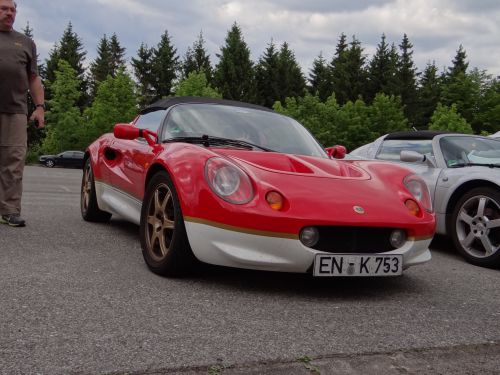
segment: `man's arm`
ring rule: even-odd
[[[29,83],[30,93],[35,104],[36,105],[43,105],[45,99],[43,86],[40,77],[37,75],[31,75]],[[29,119],[38,121],[38,128],[43,128],[45,124],[44,113],[44,107],[40,106],[37,106]]]

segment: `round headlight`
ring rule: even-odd
[[[406,240],[406,234],[404,230],[398,229],[397,230],[393,230],[390,236],[390,245],[397,249],[401,247],[405,244]]]
[[[319,232],[317,228],[313,227],[306,227],[301,230],[299,238],[303,245],[307,246],[308,247],[312,247],[318,243],[319,239]]]
[[[403,182],[406,187],[416,200],[421,204],[423,208],[429,212],[432,212],[433,210],[432,204],[428,187],[427,186],[423,179],[418,176],[414,174],[410,174],[404,178]]]
[[[247,203],[253,198],[254,194],[252,184],[248,175],[242,170],[234,164],[222,158],[215,157],[208,160],[205,167],[205,177],[210,187],[214,193],[226,201],[235,204],[243,204]]]

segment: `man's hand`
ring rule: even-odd
[[[36,128],[39,129],[40,129],[44,128],[45,124],[44,113],[44,109],[41,107],[37,107],[33,113],[32,114],[30,118],[31,121],[35,121],[35,124],[37,124]]]

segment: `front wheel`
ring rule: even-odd
[[[152,178],[147,187],[141,211],[140,233],[141,245],[144,259],[149,268],[155,273],[165,276],[181,276],[189,272],[197,262],[190,247],[179,202],[175,188],[171,179],[166,172],[159,172]]]
[[[45,163],[46,167],[53,168],[55,166],[55,162],[51,159],[49,159],[45,161]]]
[[[469,262],[480,266],[493,267],[500,265],[500,192],[492,188],[486,187],[472,189],[466,193],[458,202],[452,216],[452,221],[450,227],[450,233],[456,248]]]
[[[98,206],[96,195],[95,187],[94,178],[92,170],[90,158],[86,162],[84,166],[81,188],[81,198],[80,200],[81,214],[84,220],[92,222],[105,222],[109,221],[112,215],[110,213],[100,210]]]

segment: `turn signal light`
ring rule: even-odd
[[[275,210],[281,210],[283,207],[284,198],[281,194],[275,191],[271,191],[266,194],[266,200],[270,207]]]
[[[405,205],[412,215],[416,216],[420,216],[421,213],[420,208],[416,201],[412,200],[413,199],[409,199],[405,201]]]

